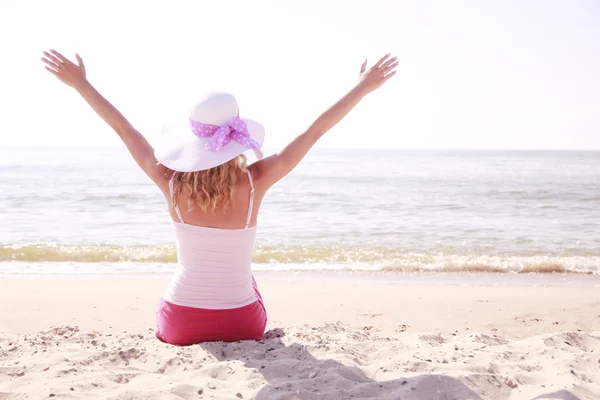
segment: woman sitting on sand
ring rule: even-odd
[[[398,62],[388,54],[366,71],[367,61],[361,66],[359,83],[280,152],[264,159],[260,150],[264,139],[264,128],[259,123],[240,117],[237,103],[233,95],[221,93],[212,94],[198,102],[191,111],[183,129],[169,131],[156,150],[87,80],[85,67],[81,58],[76,54],[77,65],[52,49],[42,58],[47,70],[79,93],[101,118],[108,123],[123,141],[139,166],[162,191],[168,202],[176,239],[178,264],[174,275],[159,305],[156,336],[164,342],[180,345],[214,341],[261,340],[267,321],[266,311],[251,270],[251,264],[255,241],[257,215],[263,198],[268,189],[294,169],[321,136],[334,126],[369,93],[380,87],[394,75]],[[260,160],[247,167],[244,153],[252,149]]]

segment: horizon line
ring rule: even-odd
[[[352,147],[316,147],[310,150],[336,150],[341,151],[345,150],[352,151],[356,150],[379,151],[501,151],[508,152],[512,151],[517,152],[519,151],[524,152],[530,151],[547,152],[600,152],[600,148],[585,149],[579,148],[567,148],[563,149],[555,148],[445,148],[423,147],[414,147],[380,148],[372,147],[368,148]],[[41,144],[37,145],[13,144],[2,144],[0,149],[8,149],[21,148],[25,149],[64,148],[83,148],[87,149],[98,148],[108,149],[125,148],[123,144],[119,144],[83,145],[79,144],[69,145],[59,145]],[[283,147],[266,147],[262,150],[271,151],[277,151]]]

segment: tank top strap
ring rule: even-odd
[[[249,204],[245,228],[248,228],[250,223],[253,211],[254,195],[254,186],[252,177],[251,173],[248,169],[247,172],[250,185],[250,195]]]
[[[177,204],[176,199],[173,198],[174,190],[173,177],[174,179],[175,174],[173,174],[169,181],[169,187],[170,191],[171,199],[174,203],[174,208],[177,215],[181,223],[184,223],[181,212]]]

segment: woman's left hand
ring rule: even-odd
[[[42,57],[42,61],[46,64],[46,69],[54,75],[61,81],[77,90],[79,90],[84,87],[87,83],[85,66],[82,60],[78,54],[76,54],[77,65],[55,50],[50,50],[50,52],[43,52],[44,57]]]

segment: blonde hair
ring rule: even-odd
[[[198,206],[203,212],[213,211],[218,207],[228,208],[233,197],[235,186],[237,182],[239,169],[246,171],[246,158],[243,154],[229,161],[207,170],[190,172],[180,172],[174,171],[173,178],[172,208],[175,208],[176,201],[184,187],[188,192],[187,197],[188,209]]]

